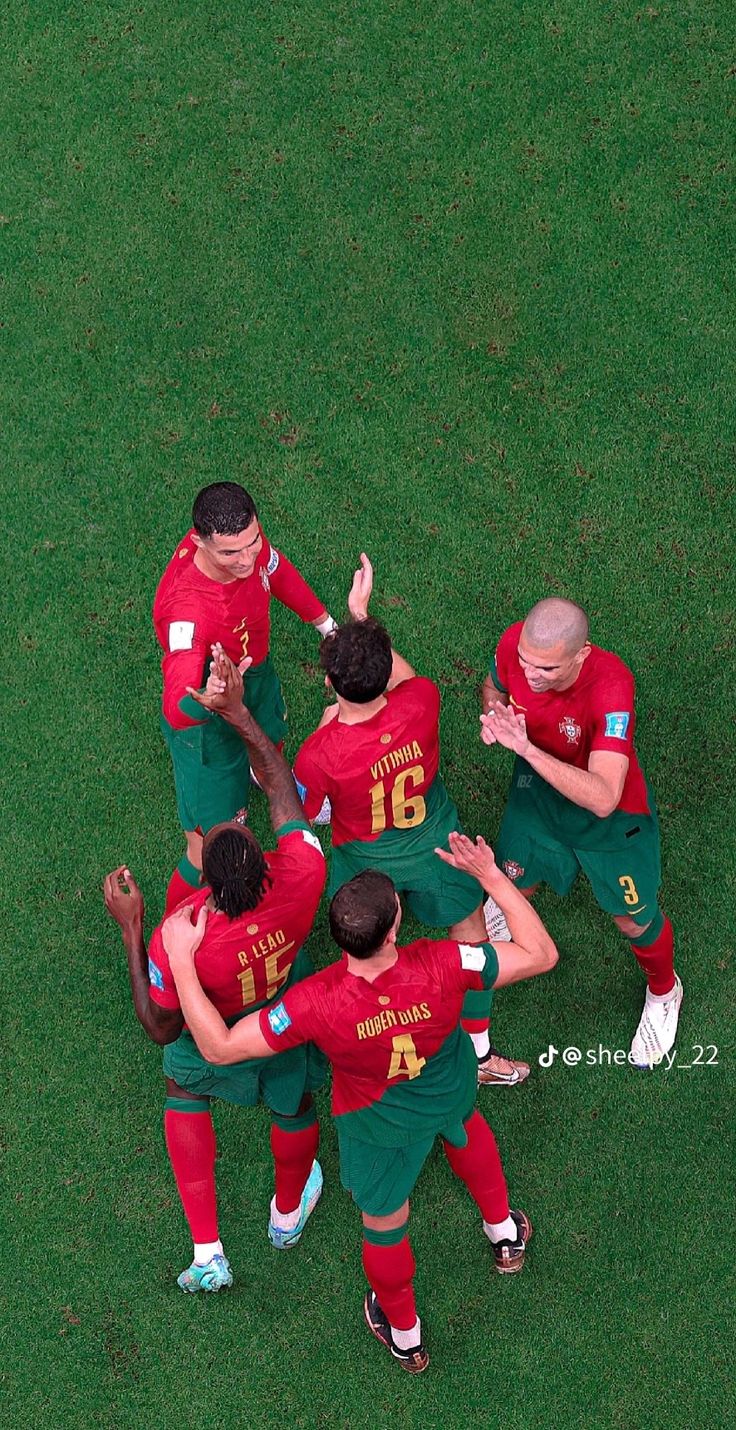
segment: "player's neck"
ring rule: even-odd
[[[198,570],[209,579],[220,584],[229,584],[233,581],[240,578],[221,575],[212,568],[205,553],[201,547],[198,547],[193,558],[193,563]]]
[[[371,983],[396,963],[398,959],[398,950],[394,941],[385,944],[368,959],[358,959],[348,954],[347,959],[348,971],[355,976],[359,977]]]
[[[361,723],[371,719],[384,708],[387,702],[385,695],[381,695],[371,702],[360,704],[347,701],[338,696],[338,722],[351,725]]]

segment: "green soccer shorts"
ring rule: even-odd
[[[515,776],[497,839],[495,852],[497,863],[519,888],[527,888],[542,882],[548,883],[559,895],[567,894],[581,870],[587,876],[599,907],[609,915],[631,917],[646,926],[655,915],[661,875],[659,825],[650,791],[650,814],[630,814],[617,811],[601,822],[601,842],[607,846],[598,850],[576,847],[566,837],[563,823],[553,826],[545,819],[524,787],[520,787]]]
[[[423,824],[411,831],[391,830],[371,841],[352,841],[333,848],[328,893],[330,898],[341,885],[368,867],[389,875],[417,919],[428,927],[446,929],[466,918],[481,904],[485,896],[479,883],[472,877],[447,865],[434,854],[435,847],[447,849],[449,832],[461,830],[456,807],[444,791],[436,812],[429,814]]]
[[[246,748],[240,736],[217,715],[203,723],[180,730],[174,729],[162,717],[161,728],[173,762],[178,817],[183,830],[207,832],[213,825],[233,819],[248,804],[250,788],[250,765]],[[280,684],[271,660],[268,656],[265,661],[245,674],[244,702],[260,726],[275,744],[282,743],[287,733],[286,710]]]
[[[461,1119],[409,1145],[388,1147],[360,1141],[340,1126],[340,1118],[336,1118],[338,1138],[341,1183],[350,1194],[361,1212],[378,1217],[388,1216],[397,1211],[411,1195],[437,1134],[458,1148],[466,1145],[468,1139],[463,1125],[472,1114],[473,1105]]]
[[[305,1094],[321,1087],[325,1079],[327,1066],[325,1056],[312,1044],[305,1044],[268,1058],[255,1059],[225,1066],[216,1066],[205,1061],[189,1031],[185,1029],[178,1039],[164,1048],[163,1069],[165,1077],[173,1079],[180,1088],[199,1097],[216,1098],[243,1107],[251,1107],[263,1102],[272,1112],[286,1117],[296,1115]]]

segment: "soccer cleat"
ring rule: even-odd
[[[369,1329],[379,1342],[386,1347],[403,1368],[412,1374],[418,1374],[427,1369],[429,1362],[428,1353],[421,1343],[407,1350],[402,1350],[394,1344],[389,1322],[379,1303],[374,1291],[369,1289],[364,1300],[364,1316]]]
[[[224,1255],[219,1254],[214,1256],[204,1265],[193,1264],[187,1269],[181,1273],[177,1279],[178,1286],[185,1292],[195,1293],[200,1291],[213,1292],[230,1287],[233,1282],[233,1278],[228,1260]]]
[[[482,1058],[478,1058],[478,1085],[491,1085],[514,1086],[520,1084],[530,1075],[530,1065],[525,1062],[510,1059],[500,1054],[492,1045],[489,1053]]]
[[[655,999],[648,989],[640,1021],[631,1044],[630,1059],[634,1065],[640,1068],[653,1069],[674,1046],[677,1032],[679,1012],[683,996],[683,986],[677,975],[675,985],[670,995],[663,999]]]
[[[512,941],[512,936],[504,912],[494,900],[489,897],[483,906],[483,913],[488,939],[492,942],[500,942]]]
[[[496,1268],[500,1274],[513,1274],[519,1272],[523,1268],[525,1257],[526,1247],[532,1235],[532,1225],[525,1212],[511,1209],[510,1214],[517,1228],[517,1237],[513,1242],[508,1238],[495,1243],[491,1242]]]
[[[332,809],[329,798],[325,797],[319,812],[315,817],[312,822],[315,826],[325,826],[331,823]]]
[[[304,1188],[300,1203],[300,1216],[297,1225],[289,1230],[283,1230],[274,1225],[273,1221],[269,1220],[268,1235],[271,1244],[277,1249],[289,1249],[297,1244],[302,1234],[307,1221],[319,1201],[323,1187],[323,1174],[319,1163],[315,1160]]]

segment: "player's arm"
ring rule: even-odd
[[[270,547],[270,554],[266,566],[271,592],[283,604],[293,611],[305,622],[313,625],[322,638],[336,628],[336,623],[323,604],[291,561],[275,548]]]
[[[506,707],[509,702],[509,694],[497,686],[491,673],[484,678],[482,689],[482,713],[485,714],[499,706]]]
[[[201,907],[196,923],[191,922],[192,906],[183,906],[168,918],[162,926],[162,939],[186,1022],[204,1059],[212,1064],[224,1064],[271,1056],[273,1052],[260,1031],[258,1012],[247,1015],[229,1028],[203,991],[196,972],[194,955],[203,935],[207,915],[206,906]]]
[[[201,693],[190,688],[189,695],[201,706],[208,710],[214,710],[239,733],[247,748],[251,766],[269,801],[271,818],[274,830],[293,820],[302,820],[304,816],[292,773],[285,759],[257,723],[243,702],[243,674],[251,663],[247,658],[237,668],[218,644],[212,647],[213,663],[205,690]]]
[[[500,987],[549,972],[558,962],[558,952],[555,944],[532,905],[497,866],[492,850],[480,836],[474,841],[459,833],[451,833],[449,837],[450,851],[436,849],[435,853],[446,863],[475,877],[504,912],[513,941],[493,944],[499,965],[492,987]]]
[[[106,876],[103,887],[105,906],[120,927],[127,956],[131,992],[136,1016],[150,1039],[161,1046],[174,1041],[182,1031],[183,1019],[180,1009],[164,1009],[151,1000],[147,952],[143,933],[144,907],[142,893],[126,866],[122,865]]]
[[[354,620],[364,620],[368,617],[370,599],[373,587],[373,570],[371,562],[365,553],[360,553],[360,567],[355,571],[351,588],[348,598],[348,609]],[[391,690],[404,681],[413,677],[415,672],[408,662],[392,647],[392,669],[387,688]]]
[[[583,770],[560,760],[535,746],[527,737],[525,716],[511,709],[495,707],[486,715],[481,716],[482,738],[487,745],[498,743],[511,750],[522,758],[561,795],[601,818],[606,818],[618,807],[625,783],[629,762],[628,756],[609,750],[593,750],[589,757],[587,769]]]

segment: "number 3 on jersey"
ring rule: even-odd
[[[370,788],[372,822],[371,827],[371,834],[380,834],[388,827],[404,829],[413,827],[423,822],[426,816],[426,805],[423,796],[412,792],[426,780],[423,765],[415,765],[399,772],[390,793],[391,818],[389,823],[387,816],[387,799],[384,781],[379,781]]]
[[[392,1052],[388,1075],[388,1080],[401,1076],[405,1076],[411,1080],[419,1075],[426,1062],[426,1058],[418,1056],[413,1039],[409,1034],[402,1034],[394,1037],[392,1041]]]

